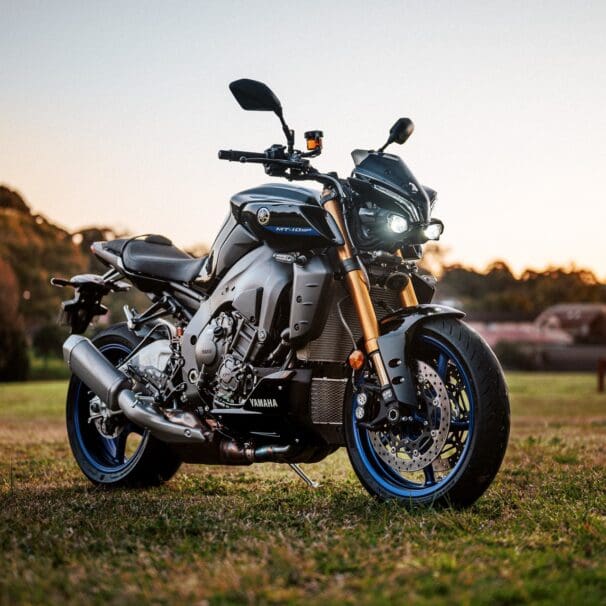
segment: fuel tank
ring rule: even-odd
[[[277,252],[299,252],[317,248],[343,245],[343,239],[334,219],[320,206],[320,193],[314,190],[285,184],[268,184],[249,189],[238,193],[231,198],[232,214],[237,223],[241,224],[254,237],[264,241]]]

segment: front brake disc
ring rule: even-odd
[[[451,412],[450,401],[445,385],[435,370],[424,362],[418,360],[417,381],[419,396],[423,404],[425,415],[424,422],[418,422],[415,429],[406,421],[386,431],[370,431],[370,439],[374,449],[379,457],[392,468],[400,472],[420,471],[437,459],[445,444],[449,433]]]

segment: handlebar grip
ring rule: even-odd
[[[241,161],[242,158],[247,159],[255,159],[259,158],[261,159],[266,158],[266,153],[251,152],[235,150],[219,150],[218,154],[218,158],[222,160],[235,161]]]

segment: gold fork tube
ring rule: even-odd
[[[400,300],[403,307],[409,307],[418,305],[418,301],[411,278],[408,281],[406,285],[400,293]],[[400,250],[397,250],[395,254],[400,257],[403,256]]]
[[[342,235],[344,242],[343,246],[337,248],[337,251],[339,258],[342,262],[347,259],[352,258],[353,253],[352,252],[351,244],[348,239],[347,232],[341,210],[336,198],[332,198],[334,199],[327,201],[324,205],[325,210],[331,215],[337,224]],[[330,195],[331,190],[325,189],[322,195]]]
[[[372,361],[381,385],[389,385],[389,379],[382,360],[378,350],[379,325],[369,292],[369,286],[366,281],[365,275],[361,269],[354,269],[345,273],[349,292],[353,302],[362,331],[365,348]],[[339,228],[345,243],[336,250],[339,258],[342,263],[353,258],[352,249],[348,237],[340,207],[336,199],[332,199],[323,204],[326,211],[333,217]],[[324,190],[324,195],[329,194],[331,190]]]
[[[389,384],[389,379],[379,352],[378,347],[379,327],[375,312],[363,272],[360,270],[354,270],[346,273],[346,278],[350,294],[360,322],[364,338],[365,348],[372,361],[381,385],[385,385]]]

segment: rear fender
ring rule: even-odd
[[[105,279],[102,275],[89,274],[75,275],[68,280],[60,278],[51,278],[51,284],[59,288],[70,287],[75,289],[75,296],[71,299],[62,302],[60,323],[70,326],[72,335],[84,333],[92,319],[96,316],[105,315],[108,310],[101,302],[102,298],[110,292],[121,292],[126,291],[131,287],[127,282]]]
[[[378,339],[379,351],[397,400],[406,404],[418,406],[418,401],[414,376],[414,371],[408,349],[418,327],[428,320],[437,317],[451,317],[462,318],[466,314],[453,308],[437,305],[425,304],[407,308],[403,308],[381,319],[380,324],[381,335]]]

